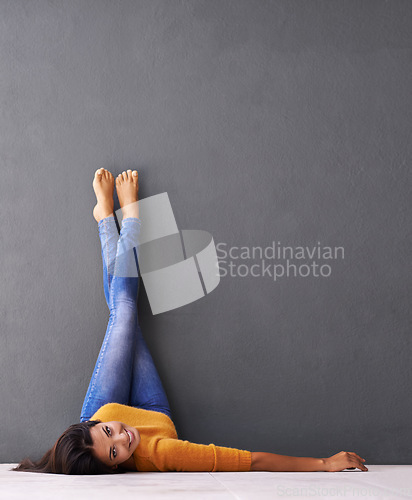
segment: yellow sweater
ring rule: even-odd
[[[141,440],[133,454],[134,460],[138,471],[207,471],[211,472],[222,471],[249,471],[251,466],[251,452],[232,448],[217,446],[213,444],[205,445],[178,439],[175,427],[171,419],[166,415],[160,412],[142,409],[117,403],[104,404],[89,420],[118,421],[137,428],[141,436]]]

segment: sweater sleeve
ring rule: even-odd
[[[156,466],[163,471],[207,471],[211,472],[224,471],[250,471],[251,463],[251,452],[249,451],[232,448],[217,446],[213,444],[206,445],[193,443],[186,440],[164,438],[157,441],[155,450],[156,458]]]

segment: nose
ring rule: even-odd
[[[125,429],[123,428],[122,428],[120,433],[119,434],[119,440],[121,444],[129,446],[129,438],[127,433]]]

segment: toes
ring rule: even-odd
[[[111,172],[105,169],[105,176],[107,180],[111,181],[113,178],[113,176]]]
[[[117,176],[116,179],[116,183],[120,183],[132,180],[133,181],[137,181],[138,176],[138,172],[135,170],[127,169],[129,170],[124,171]]]
[[[108,181],[112,181],[113,179],[113,175],[108,170],[103,168],[100,168],[95,171],[95,180],[100,181],[103,179],[107,180]]]

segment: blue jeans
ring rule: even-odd
[[[164,413],[171,418],[171,413],[168,400],[157,370],[138,323],[137,300],[139,281],[137,251],[137,244],[141,223],[140,219],[134,218],[123,219],[119,238],[114,216],[110,216],[99,221],[98,228],[101,242],[103,265],[103,280],[105,297],[110,313],[107,329],[82,407],[80,421],[89,420],[98,409],[107,403],[113,402]]]

